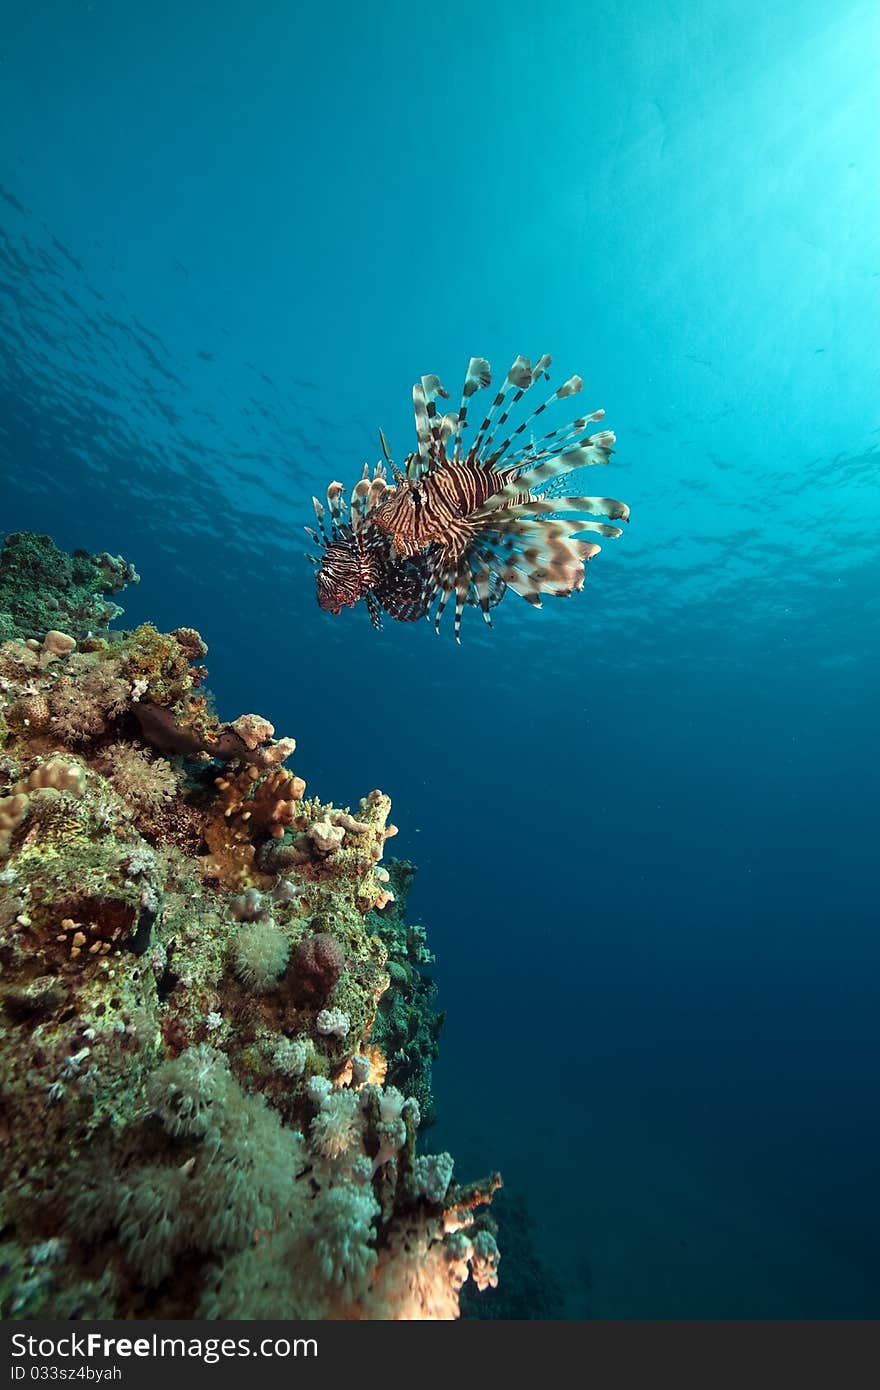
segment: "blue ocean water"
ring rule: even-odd
[[[532,1210],[540,1256],[565,1285],[567,1317],[859,1317],[880,1313],[878,1166],[878,638],[880,631],[878,323],[880,180],[875,76],[880,18],[868,0],[742,0],[448,4],[432,15],[399,2],[310,8],[278,1],[34,2],[0,5],[0,447],[3,528],[48,531],[60,545],[124,553],[144,577],[124,598],[127,620],[198,627],[210,645],[211,682],[224,717],[255,709],[299,741],[293,765],[320,795],[345,803],[379,785],[393,796],[399,850],[421,866],[410,909],[429,928],[446,1020],[436,1078],[441,1114],[431,1147],[449,1146],[463,1175],[498,1166]],[[424,625],[372,631],[364,611],[321,614],[304,554],[311,493],[377,459],[380,425],[400,458],[413,444],[410,383],[436,371],[454,394],[470,354],[489,356],[500,377],[515,354],[554,354],[553,381],[581,372],[584,410],[603,405],[620,443],[602,487],[632,505],[632,525],[592,563],[584,593],[535,613],[509,595],[490,633],[468,612],[462,648]]]

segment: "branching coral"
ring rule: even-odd
[[[256,865],[257,848],[268,839],[279,840],[284,836],[285,828],[297,818],[297,805],[303,794],[305,783],[291,772],[282,768],[263,774],[256,766],[250,765],[233,777],[217,777],[216,782],[219,795],[205,826],[204,837],[210,853],[202,858],[203,873],[227,886],[271,887],[274,877],[261,872]]]

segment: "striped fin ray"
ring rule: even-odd
[[[574,375],[564,382],[515,429],[492,453],[487,460],[494,468],[502,459],[513,442],[521,436],[534,422],[543,413],[556,402],[579,392],[583,385],[583,380],[579,375]]]
[[[454,634],[457,644],[461,645],[461,639],[460,635],[462,615],[467,602],[471,586],[469,582],[464,582],[460,579],[456,586],[456,603],[454,617]]]
[[[558,550],[553,556],[532,560],[524,554],[523,559],[532,567],[525,569],[512,562],[501,573],[508,587],[536,608],[541,608],[541,596],[566,597],[582,589],[584,581],[584,566],[601,547],[583,543],[584,549],[573,550],[575,543],[569,542],[567,546]]]
[[[506,511],[499,516],[499,530],[480,535],[457,561],[450,563],[447,556],[439,552],[432,568],[431,583],[439,597],[435,614],[435,630],[439,632],[442,616],[452,596],[456,595],[454,632],[459,643],[461,616],[472,589],[487,625],[492,626],[489,605],[492,576],[536,608],[540,608],[542,594],[563,598],[583,588],[585,564],[601,549],[596,542],[574,539],[575,534],[591,524],[580,521],[543,521],[532,518],[511,518],[508,524]],[[606,528],[602,534],[620,535],[618,528]]]
[[[445,459],[445,443],[453,427],[453,421],[457,424],[456,417],[441,416],[437,409],[437,398],[448,399],[448,393],[436,375],[423,376],[413,387],[413,397],[415,424],[418,443],[418,454],[408,457],[406,474],[409,479],[419,480],[434,468],[439,467]]]
[[[438,430],[438,436],[441,448],[440,462],[448,461],[446,450],[447,443],[455,434],[458,428],[459,418],[453,411],[439,417]]]
[[[427,414],[432,446],[431,453],[435,462],[437,461],[438,447],[441,443],[444,417],[438,413],[437,404],[438,397],[448,401],[449,395],[436,375],[429,375],[421,377],[421,385],[425,397]]]
[[[472,561],[473,583],[479,606],[485,623],[489,628],[493,626],[490,610],[491,584],[491,569],[487,563],[480,563],[478,559],[475,565]]]
[[[382,630],[382,622],[380,605],[373,591],[368,591],[365,596],[365,601],[372,626],[376,630]]]
[[[537,582],[518,568],[515,556],[508,556],[507,560],[499,561],[500,566],[498,571],[507,587],[538,609],[542,607],[539,587]]]
[[[416,470],[410,476],[419,477],[429,467],[432,436],[428,408],[428,402],[424,387],[421,383],[415,383],[412,392],[416,432],[418,443],[418,460],[416,464]]]
[[[312,500],[317,521],[318,530],[320,538],[319,543],[326,545],[331,544],[331,538],[325,525],[325,506],[313,495]],[[317,540],[318,538],[315,533],[311,528],[304,528]]]
[[[345,488],[340,482],[334,481],[328,486],[326,495],[327,505],[334,522],[338,522],[344,514],[347,508],[344,497]]]
[[[510,532],[502,533],[498,538],[502,543],[498,550],[487,549],[482,552],[495,565],[500,565],[502,575],[506,567],[525,559],[533,569],[562,562],[569,565],[581,559],[592,558],[601,548],[596,542],[577,540],[579,528],[563,523],[547,523],[539,524],[515,523]]]
[[[611,449],[605,444],[597,444],[597,440],[607,436],[614,440],[608,431],[601,436],[594,436],[589,443],[551,458],[534,466],[528,466],[489,498],[474,516],[481,518],[506,502],[514,500],[533,489],[561,475],[592,464],[607,464]]]
[[[461,456],[462,432],[466,425],[470,399],[478,390],[487,388],[491,383],[491,368],[487,359],[479,357],[472,357],[469,362],[462,390],[461,400],[453,440],[453,458],[457,460]]]
[[[385,473],[385,466],[379,461],[370,475],[369,465],[365,464],[361,477],[352,490],[351,501],[351,526],[356,534],[362,530],[370,513],[379,502],[388,488]]]
[[[351,499],[351,523],[353,530],[357,533],[361,530],[367,515],[369,494],[371,485],[368,466],[364,465],[363,475],[352,490]]]
[[[462,615],[465,608],[474,578],[467,556],[463,556],[456,563],[449,565],[439,553],[435,558],[431,575],[431,585],[440,594],[434,617],[434,630],[439,634],[441,619],[451,597],[455,593],[454,634],[457,644],[461,644],[460,632]]]
[[[560,512],[581,513],[607,517],[611,519],[629,521],[629,508],[617,499],[598,497],[572,496],[562,496],[546,500],[539,498],[504,509],[501,515],[505,518],[535,518],[554,516]],[[580,520],[569,524],[586,529],[597,531],[608,537],[619,537],[623,532],[617,527]]]
[[[572,533],[580,528],[569,523],[516,522],[485,541],[480,548],[481,559],[495,569],[504,583],[534,606],[539,607],[541,593],[562,597],[582,588],[584,580],[584,565],[601,549],[597,543],[572,538]]]
[[[580,443],[586,442],[582,432],[591,424],[602,420],[605,415],[604,409],[598,409],[589,415],[578,419],[549,433],[525,446],[518,460],[523,466],[533,464],[563,451],[576,440]],[[593,437],[586,435],[586,440]]]
[[[480,459],[488,441],[486,437],[496,413],[504,404],[508,393],[513,389],[515,394],[500,419],[499,424],[508,418],[511,410],[537,378],[538,366],[533,370],[530,360],[519,355],[511,365],[486,414],[468,454],[470,460]],[[550,359],[541,357],[539,364],[545,361],[549,364]]]
[[[389,486],[386,480],[383,469],[381,473],[376,472],[370,484],[366,505],[366,511],[368,515],[377,507],[388,490]]]
[[[549,379],[548,368],[552,361],[550,355],[542,355],[532,370],[530,380],[518,389],[482,443],[479,452],[481,462],[494,462],[494,454],[491,448],[496,433],[503,429],[519,401],[531,385],[543,378]],[[557,398],[557,392],[549,400],[535,410],[524,424],[514,432],[518,435],[526,428],[529,422],[533,420]],[[517,358],[517,362],[526,360]]]
[[[441,619],[452,594],[457,592],[457,585],[463,582],[463,575],[460,579],[457,571],[446,571],[439,582],[439,599],[434,618],[434,630],[439,635]],[[460,644],[460,637],[456,627],[456,639]]]

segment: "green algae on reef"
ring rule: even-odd
[[[431,960],[423,931],[403,919],[412,865],[383,861],[391,802],[373,791],[352,811],[305,796],[305,782],[285,766],[294,746],[255,714],[221,724],[203,688],[205,644],[194,630],[108,632],[116,608],[102,599],[132,567],[110,557],[64,556],[47,538],[17,534],[0,561],[0,740],[0,1314],[6,1317],[454,1318],[461,1288],[469,1277],[480,1289],[496,1285],[498,1253],[487,1205],[500,1179],[458,1186],[449,1155],[418,1153],[417,1134],[433,1116],[430,1075],[441,1019],[433,1009],[434,987],[419,969]]]

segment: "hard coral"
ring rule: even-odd
[[[83,788],[83,773],[81,767],[59,758],[53,758],[34,767],[30,774],[14,784],[9,795],[0,799],[0,853],[8,847],[12,834],[25,819],[38,799],[48,804],[49,799],[64,793],[79,797]]]
[[[322,1003],[330,996],[342,973],[345,963],[344,951],[338,939],[330,933],[321,931],[304,939],[296,948],[292,961],[292,973],[295,987],[301,996]]]

